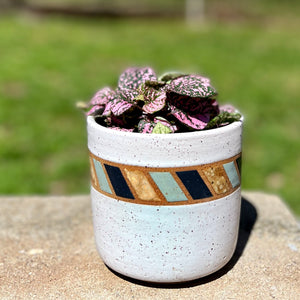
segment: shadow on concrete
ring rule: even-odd
[[[230,261],[222,268],[218,271],[212,274],[202,278],[196,280],[180,283],[166,283],[168,284],[160,283],[146,282],[130,278],[116,272],[107,266],[109,270],[119,277],[132,283],[148,287],[159,288],[171,289],[184,288],[188,288],[208,283],[217,279],[223,276],[234,267],[243,253],[249,238],[252,230],[257,218],[257,212],[254,206],[248,201],[243,197],[241,204],[241,209],[240,224],[237,245],[234,253]]]

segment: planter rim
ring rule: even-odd
[[[163,134],[158,134],[154,133],[148,134],[136,132],[127,132],[115,130],[108,127],[105,127],[97,123],[96,122],[94,116],[88,116],[87,121],[88,125],[98,130],[108,134],[112,134],[125,137],[137,137],[147,139],[155,137],[157,139],[172,139],[176,138],[177,139],[181,137],[184,138],[191,138],[195,137],[199,138],[199,136],[206,136],[217,133],[220,134],[225,133],[234,129],[235,128],[240,127],[244,120],[243,114],[239,121],[235,121],[227,125],[217,128],[188,132],[177,133]]]

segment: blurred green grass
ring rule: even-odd
[[[21,14],[1,16],[0,24],[0,194],[72,194],[89,192],[89,173],[84,116],[75,107],[76,101],[89,99],[97,89],[106,85],[114,86],[121,71],[132,65],[150,65],[160,73],[170,70],[177,70],[201,73],[211,78],[219,93],[219,103],[233,103],[245,116],[243,155],[243,189],[260,190],[280,194],[296,214],[300,215],[299,191],[300,169],[299,111],[300,79],[300,27],[295,25],[295,20],[279,20],[269,23],[207,23],[194,28],[188,27],[183,21],[143,20],[81,20],[57,18],[40,18]]]

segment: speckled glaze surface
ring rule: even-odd
[[[99,126],[92,117],[88,117],[88,147],[90,152],[92,181],[91,194],[95,238],[98,251],[104,262],[110,267],[121,274],[137,279],[152,282],[181,282],[196,279],[210,274],[218,270],[230,260],[235,249],[237,239],[240,211],[241,192],[240,187],[240,163],[237,163],[241,152],[242,122],[236,122],[224,127],[207,131],[164,135],[121,132]],[[184,178],[196,172],[209,192],[198,194]],[[137,174],[143,174],[143,180],[147,179],[148,183],[141,186],[147,186],[150,182],[153,189],[144,196],[140,184],[135,185]],[[117,183],[121,182],[119,176],[124,182],[127,193],[118,189]],[[214,178],[218,175],[224,182],[215,186]],[[157,197],[162,201],[157,205],[155,201]],[[172,190],[168,190],[173,184],[178,185]],[[149,174],[144,173],[149,168]],[[165,182],[165,188],[160,180]],[[119,174],[118,181],[115,174]],[[223,186],[231,188],[225,190]],[[220,171],[224,176],[220,177]]]

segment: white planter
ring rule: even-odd
[[[114,270],[124,275],[137,279],[152,282],[181,282],[196,279],[217,271],[229,261],[235,249],[237,238],[240,213],[241,192],[240,187],[240,164],[242,129],[242,120],[217,129],[188,133],[162,134],[146,134],[122,132],[103,127],[97,124],[92,117],[88,117],[87,121],[92,183],[91,192],[95,238],[98,251],[104,262]]]

